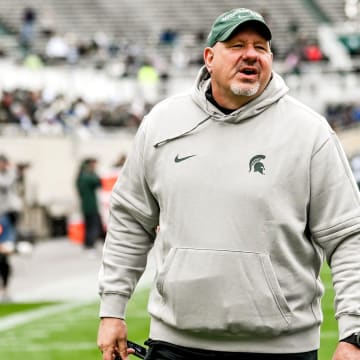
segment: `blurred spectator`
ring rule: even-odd
[[[28,52],[32,47],[34,41],[35,35],[35,26],[37,15],[36,10],[31,7],[27,7],[23,9],[21,28],[20,33],[20,42],[25,52]]]
[[[159,79],[159,76],[157,71],[153,65],[149,62],[144,62],[144,64],[139,68],[137,76],[138,77],[138,81],[143,84],[157,84]]]
[[[6,210],[5,212],[10,221],[12,228],[8,231],[13,234],[9,237],[14,240],[16,239],[16,226],[18,222],[23,206],[21,198],[18,191],[18,181],[20,180],[19,175],[20,175],[18,166],[12,166],[6,156],[0,154],[0,200],[0,213],[4,214],[4,209]]]
[[[300,27],[299,26],[298,21],[294,19],[293,19],[289,21],[288,26],[288,30],[293,37],[297,37],[299,32]]]
[[[13,123],[17,123],[17,120],[13,114],[11,110],[11,106],[14,100],[14,98],[13,93],[12,93],[8,91],[4,91],[0,102],[0,123],[9,123],[9,124]]]
[[[341,129],[359,124],[360,120],[360,103],[332,103],[325,106],[325,114],[331,126],[335,131]]]
[[[31,90],[16,89],[12,91],[4,91],[0,97],[0,125],[15,124],[26,134],[47,134],[62,135],[68,133],[75,133],[101,134],[109,127],[137,127],[145,113],[149,111],[153,104],[142,100],[135,102],[140,106],[134,106],[134,102],[130,103],[102,102],[96,102],[90,103],[80,97],[74,98],[68,98],[62,94],[58,94],[45,90]]]
[[[196,45],[201,45],[205,44],[205,43],[207,36],[207,32],[204,30],[198,30],[195,34],[196,41]]]
[[[85,237],[84,248],[88,250],[94,249],[97,239],[105,237],[97,199],[97,191],[101,186],[101,180],[96,171],[97,160],[93,158],[87,158],[81,163],[78,175],[76,181],[76,187],[79,195],[83,217],[85,225]]]
[[[324,60],[324,56],[319,46],[315,40],[311,41],[310,41],[303,47],[304,60],[308,61],[315,62],[319,61]]]
[[[300,74],[301,72],[301,49],[295,47],[291,49],[290,49],[285,58],[285,64],[286,72],[292,74]]]
[[[24,62],[24,66],[29,69],[36,70],[43,68],[44,64],[42,60],[38,55],[34,54],[29,54],[25,57]]]
[[[152,102],[156,102],[158,99],[159,88],[160,82],[159,75],[157,70],[149,61],[145,61],[138,71],[137,76],[138,83],[139,87],[139,91],[138,96],[148,99],[151,99]]]
[[[176,30],[169,28],[167,28],[163,30],[160,35],[160,44],[165,45],[171,46],[175,44],[175,43],[178,38],[178,33]]]
[[[16,118],[18,123],[19,123],[20,127],[25,133],[29,133],[32,129],[33,125],[31,118],[28,112],[28,110],[23,103],[19,102],[14,102],[12,106],[12,111]]]
[[[353,105],[352,112],[352,118],[356,123],[360,123],[360,103],[357,103]]]
[[[62,60],[66,60],[68,58],[69,52],[69,46],[64,37],[59,34],[53,34],[49,39],[46,46],[45,53],[47,60],[51,63],[55,63]]]
[[[44,9],[41,14],[41,18],[39,20],[39,26],[41,35],[42,35],[47,38],[51,37],[55,32],[56,31],[56,27],[55,22],[53,10],[49,7]]]
[[[9,255],[13,253],[15,249],[16,234],[15,225],[17,219],[17,215],[21,208],[21,204],[20,199],[16,193],[16,172],[15,168],[10,165],[6,156],[0,154],[0,274],[2,283],[0,285],[0,291],[1,300],[5,301],[9,299],[9,294],[7,293],[10,275],[11,275],[11,267],[9,261]]]

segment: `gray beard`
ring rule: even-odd
[[[231,83],[230,88],[234,95],[251,97],[252,96],[253,96],[258,92],[260,87],[260,83],[258,82],[251,87],[249,88],[244,88],[238,85],[232,84]]]

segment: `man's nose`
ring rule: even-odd
[[[258,56],[258,52],[256,50],[253,46],[247,46],[245,49],[244,47],[243,58],[248,59],[257,60]]]

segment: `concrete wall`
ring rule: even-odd
[[[55,215],[63,213],[71,213],[77,210],[77,195],[74,186],[75,179],[81,160],[88,156],[96,157],[98,161],[98,171],[101,175],[105,175],[110,171],[112,166],[122,153],[127,153],[130,148],[134,133],[120,132],[101,138],[92,138],[82,139],[74,137],[28,137],[24,136],[8,137],[0,137],[0,153],[6,154],[12,163],[29,162],[31,166],[27,173],[26,183],[27,199],[30,204],[36,203],[47,208]]]

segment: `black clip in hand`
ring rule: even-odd
[[[128,340],[127,343],[127,347],[132,349],[135,350],[135,353],[131,354],[139,358],[144,359],[146,355],[147,351],[148,350],[144,347],[138,344]],[[116,360],[121,360],[120,356],[116,356],[115,359]]]

